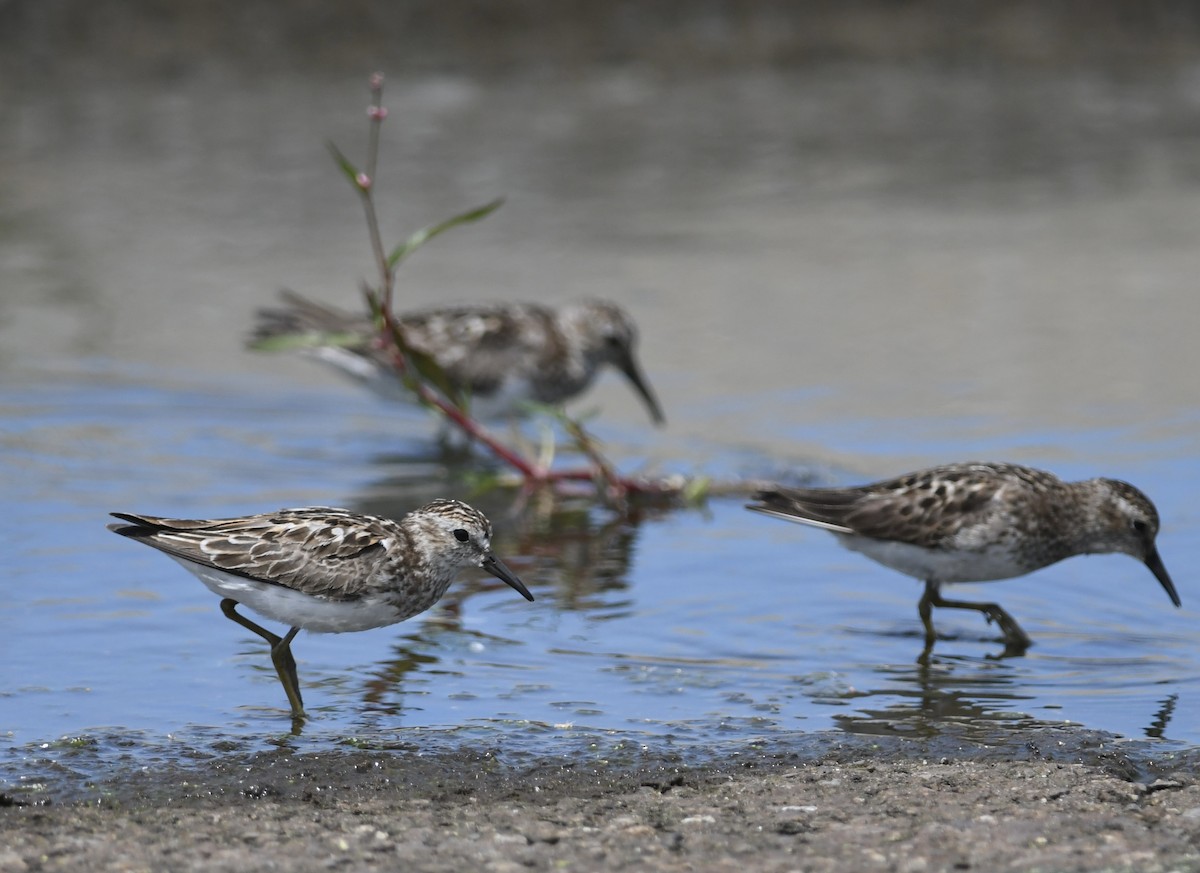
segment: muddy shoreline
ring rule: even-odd
[[[422,870],[557,870],[561,869],[754,870],[1200,870],[1200,755],[1084,731],[1034,730],[992,748],[945,739],[917,740],[829,735],[803,737],[791,749],[748,743],[712,754],[640,746],[619,762],[566,754],[542,756],[475,747],[427,754],[418,748],[215,756],[203,762],[134,768],[88,783],[74,801],[8,793],[0,810],[0,871],[80,869],[103,870],[304,870],[398,868]]]

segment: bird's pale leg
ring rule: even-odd
[[[221,602],[222,613],[229,619],[260,636],[269,643],[272,661],[291,706],[293,719],[306,718],[300,691],[295,661],[289,645],[301,628],[292,627],[285,636],[281,637],[265,629],[236,611],[237,601],[226,597]]]
[[[1033,642],[1015,620],[999,604],[949,600],[942,598],[938,584],[927,581],[925,592],[919,604],[919,611],[926,630],[926,646],[931,646],[935,637],[931,619],[932,607],[967,609],[982,612],[989,622],[994,622],[1001,628],[1006,646],[1005,654],[1015,655],[1023,653]]]
[[[926,582],[925,591],[918,605],[919,614],[925,629],[925,652],[928,653],[932,648],[936,640],[936,634],[932,621],[932,600],[939,597],[938,587],[936,583]]]

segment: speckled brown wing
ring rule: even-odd
[[[1022,493],[1054,488],[1062,483],[1051,474],[1015,465],[972,463],[936,467],[859,487],[835,489],[781,489],[756,495],[772,514],[808,520],[822,526],[875,539],[907,543],[927,548],[937,548],[962,530],[985,522],[997,508],[994,498],[1003,489],[1019,489]]]
[[[846,525],[859,534],[876,539],[906,543],[935,550],[963,529],[983,523],[994,511],[993,499],[1000,489],[996,481],[979,478],[964,478],[952,485],[936,479],[903,477],[869,487],[846,514]]]
[[[372,573],[386,558],[389,543],[405,535],[396,523],[391,520],[350,514],[334,508],[312,507],[234,519],[208,520],[170,519],[124,513],[112,513],[129,524],[111,524],[109,529],[181,559],[259,581],[282,585],[310,594],[339,599],[352,599],[360,593]]]
[[[473,394],[485,396],[496,390],[506,376],[526,374],[543,366],[560,346],[553,341],[557,336],[553,313],[543,307],[532,305],[512,305],[503,307],[462,307],[404,314],[400,319],[405,340],[415,349],[433,357],[455,384],[463,386]]]
[[[1001,503],[995,499],[1003,490],[1010,502],[1004,509],[1011,514],[1022,515],[1014,509],[1036,494],[1061,486],[1061,481],[1053,474],[1018,465],[975,462],[934,467],[864,487],[868,494],[857,502],[847,519],[849,526],[862,535],[884,540],[904,542],[928,548],[937,548],[966,529],[988,524],[993,514],[1002,510]]]

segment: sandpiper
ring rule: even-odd
[[[528,303],[464,306],[398,314],[397,320],[406,343],[416,351],[430,356],[443,370],[455,389],[469,394],[472,414],[485,419],[520,414],[526,402],[559,405],[587,390],[602,367],[612,365],[624,374],[644,401],[655,424],[665,421],[659,404],[635,357],[637,330],[631,318],[617,305],[603,301],[585,301],[554,308]],[[397,377],[392,358],[380,342],[377,328],[369,317],[352,315],[311,301],[285,289],[282,307],[259,310],[257,325],[247,344],[252,348],[269,349],[283,339],[296,339],[298,349],[339,369],[385,399],[412,399]]]
[[[404,621],[436,604],[461,569],[475,565],[498,577],[531,602],[534,598],[517,576],[490,552],[491,525],[484,515],[463,502],[445,499],[431,502],[396,521],[329,507],[294,508],[244,517],[210,520],[184,520],[126,513],[111,513],[125,523],[108,525],[110,530],[165,552],[198,577],[210,591],[220,596],[223,615],[267,640],[273,662],[296,719],[306,717],[290,643],[301,629],[319,633],[362,631]],[[291,628],[281,638],[236,611],[238,603]]]
[[[1160,523],[1155,506],[1139,489],[1119,480],[1099,478],[1067,483],[1050,473],[1014,464],[969,462],[939,466],[863,486],[842,488],[780,488],[758,492],[747,509],[832,531],[845,546],[891,568],[926,582],[919,606],[928,651],[936,638],[931,618],[932,606],[978,610],[1001,627],[1008,654],[1021,654],[1032,642],[1014,619],[997,604],[944,600],[939,590],[942,583],[997,581],[1023,575],[1075,555],[1124,552],[1146,563],[1177,608],[1182,603],[1154,544]]]

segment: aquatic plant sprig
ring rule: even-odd
[[[592,483],[607,503],[623,509],[628,496],[642,494],[668,498],[677,497],[685,491],[676,477],[668,479],[629,478],[620,476],[582,425],[559,410],[553,411],[580,452],[588,458],[590,465],[583,469],[551,470],[552,452],[548,459],[532,459],[504,444],[470,414],[469,399],[451,382],[433,357],[410,346],[395,316],[394,301],[397,267],[421,246],[454,227],[482,220],[504,204],[502,197],[417,231],[387,252],[380,231],[375,195],[381,130],[388,113],[382,103],[383,75],[377,72],[370,77],[371,102],[366,112],[369,120],[366,161],[362,170],[355,166],[335,144],[329,143],[331,154],[356,191],[363,206],[378,277],[377,287],[364,283],[363,294],[379,328],[379,347],[390,354],[394,367],[402,382],[423,405],[446,417],[455,426],[521,475],[523,492],[543,486],[574,481]]]
[[[526,476],[537,476],[538,472],[527,460],[504,445],[466,413],[466,400],[451,384],[438,364],[430,356],[412,348],[406,341],[395,318],[393,305],[396,268],[404,259],[430,240],[453,227],[480,220],[499,208],[504,200],[498,199],[417,231],[389,252],[385,250],[379,223],[374,194],[382,124],[389,114],[382,104],[383,74],[377,72],[370,77],[371,102],[367,110],[369,121],[365,169],[359,170],[332,141],[328,146],[335,160],[358,194],[364,210],[371,245],[378,272],[378,287],[364,284],[363,290],[368,306],[380,328],[380,342],[383,347],[391,350],[394,365],[404,384],[423,405],[444,415],[471,438],[486,447],[499,458],[520,470]]]

